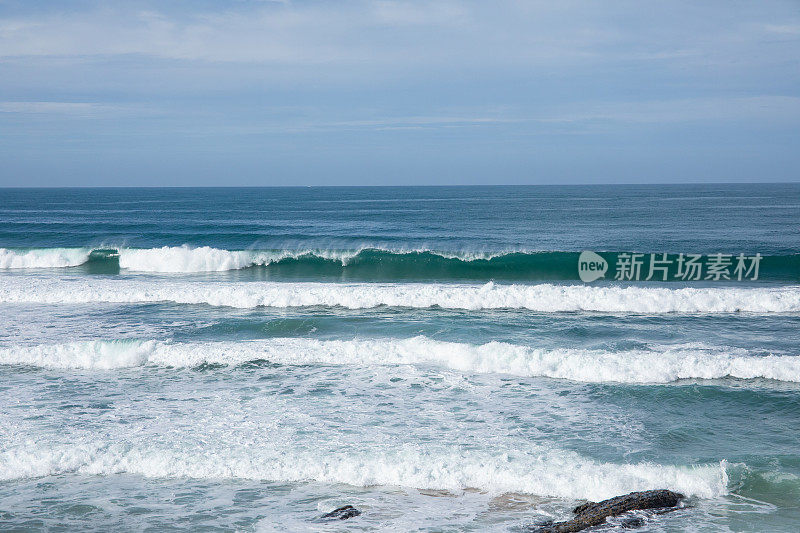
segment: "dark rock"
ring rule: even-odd
[[[628,529],[638,528],[643,526],[645,524],[645,520],[641,517],[634,516],[634,517],[627,518],[621,521],[619,525],[623,528]]]
[[[685,495],[667,490],[652,490],[650,491],[634,492],[629,494],[608,499],[597,503],[590,502],[577,506],[573,511],[576,516],[572,520],[541,526],[532,526],[528,531],[539,533],[574,533],[590,527],[603,524],[609,516],[617,516],[629,511],[651,509],[659,509],[675,507]]]
[[[343,520],[351,518],[360,515],[362,512],[350,505],[345,505],[347,506],[340,507],[328,513],[325,514],[320,518],[325,519],[336,519]]]

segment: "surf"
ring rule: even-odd
[[[664,287],[532,284],[381,283],[268,282],[264,281],[232,282],[140,278],[136,279],[81,276],[73,278],[38,277],[34,284],[29,277],[0,276],[0,303],[44,304],[173,302],[179,304],[200,304],[241,308],[272,307],[339,307],[351,309],[366,309],[379,307],[416,308],[437,308],[460,310],[484,310],[519,309],[545,313],[576,312],[651,314],[679,313],[690,314],[735,313],[800,313],[800,286],[669,288]]]
[[[759,378],[788,382],[800,382],[800,356],[783,354],[755,355],[742,348],[709,346],[700,344],[656,345],[649,349],[614,351],[594,349],[560,348],[543,348],[500,342],[474,344],[439,341],[423,336],[402,339],[321,340],[301,338],[282,338],[229,342],[184,343],[152,340],[102,340],[46,345],[0,347],[0,364],[52,368],[108,370],[150,365],[177,368],[194,368],[204,365],[236,366],[255,361],[263,361],[284,365],[325,365],[348,366],[422,365],[438,367],[469,374],[505,374],[526,377],[542,377],[594,383],[667,383],[689,379],[703,380],[729,378],[749,380]]]
[[[42,269],[83,267],[89,272],[114,274],[119,272],[181,274],[225,272],[247,270],[263,270],[268,274],[287,277],[328,278],[343,278],[355,280],[496,280],[519,281],[577,281],[579,252],[510,250],[502,251],[444,251],[425,248],[413,249],[396,249],[364,246],[352,249],[297,248],[230,250],[206,246],[195,247],[184,245],[150,248],[128,248],[124,247],[19,249],[0,248],[0,270]],[[760,268],[760,278],[769,281],[800,281],[800,254],[763,256]],[[612,265],[622,252],[603,252]]]
[[[595,461],[568,451],[528,443],[522,449],[510,448],[466,450],[454,445],[402,445],[378,447],[368,443],[358,446],[342,446],[325,440],[310,448],[272,441],[269,435],[227,432],[207,437],[203,430],[197,430],[171,444],[136,433],[129,437],[114,432],[106,437],[80,433],[65,436],[70,442],[29,443],[24,446],[11,445],[0,452],[0,480],[14,480],[74,473],[88,475],[134,474],[150,478],[243,479],[284,482],[315,482],[366,487],[379,485],[450,491],[477,490],[492,494],[513,492],[567,498],[602,498],[621,493],[663,486],[689,495],[710,498],[727,494],[726,463],[697,465],[685,467],[647,463],[619,464]],[[208,441],[202,454],[197,454],[191,445],[194,436]]]

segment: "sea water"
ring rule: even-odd
[[[155,189],[0,189],[0,530],[520,531],[527,525],[569,518],[572,506],[641,489],[669,488],[687,495],[685,508],[646,520],[641,531],[797,531],[800,513],[800,185],[753,185]],[[675,269],[680,256],[730,257],[729,275],[682,279]],[[581,251],[594,251],[610,264],[604,276],[588,284],[580,280],[578,268]],[[348,503],[363,513],[345,522],[320,522],[320,515]],[[641,275],[614,277],[615,266],[635,253],[643,262]],[[759,259],[759,272],[734,272],[738,255]],[[667,257],[671,268],[648,279],[648,261]]]

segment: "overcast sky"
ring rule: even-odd
[[[227,1],[169,1],[149,2],[0,0],[0,185],[244,185],[614,183],[800,180],[800,5],[799,1],[504,1]]]

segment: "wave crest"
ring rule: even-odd
[[[87,262],[91,251],[87,249],[67,248],[43,249],[26,250],[28,251],[0,248],[0,269],[25,269],[48,268],[57,268],[72,267],[80,265]]]
[[[514,492],[569,498],[600,499],[631,491],[666,487],[689,495],[710,498],[727,493],[726,463],[688,467],[668,466],[649,463],[629,464],[599,463],[572,452],[528,445],[526,450],[467,451],[451,446],[414,446],[377,450],[371,448],[336,450],[272,447],[266,444],[247,446],[235,442],[231,443],[207,447],[199,454],[189,445],[183,449],[146,442],[101,442],[85,440],[63,445],[35,445],[15,447],[0,453],[0,479],[15,479],[74,473],[89,475],[135,474],[156,478],[186,477],[200,479],[240,478],[282,482],[304,482],[341,483],[357,486],[391,485],[427,489],[452,490],[476,489],[495,494]]]
[[[242,269],[257,266],[266,266],[289,259],[314,258],[338,262],[343,266],[354,257],[358,256],[361,250],[349,251],[305,250],[251,250],[231,251],[206,246],[194,248],[185,245],[177,247],[165,247],[149,249],[119,249],[119,268],[142,272],[178,273],[216,272]]]
[[[174,302],[184,304],[204,304],[239,308],[333,306],[355,309],[375,308],[381,306],[419,308],[439,307],[449,309],[483,310],[494,309],[523,309],[539,312],[591,312],[652,314],[675,313],[703,314],[744,312],[751,313],[800,313],[800,286],[785,286],[773,288],[733,287],[682,288],[599,286],[540,284],[531,285],[507,284],[389,283],[248,282],[205,282],[177,280],[85,278],[68,279],[38,278],[34,284],[28,279],[0,276],[0,303],[90,303],[99,302],[122,303]]]
[[[265,250],[228,250],[207,246],[195,247],[183,245],[144,249],[130,248],[108,248],[100,249],[62,248],[27,250],[0,249],[0,269],[69,267],[90,263],[110,273],[121,270],[130,272],[179,274],[184,273],[221,272],[255,268],[268,268],[281,276],[337,278],[343,276],[352,280],[429,279],[482,279],[544,281],[578,280],[578,252],[512,250],[491,252],[469,251],[439,251],[425,248],[415,249],[369,247],[365,246],[352,249],[291,248]],[[800,254],[763,256],[759,272],[760,279],[791,281],[800,281]],[[620,252],[604,252],[606,259],[612,264]]]
[[[648,350],[613,351],[578,349],[543,349],[501,342],[491,342],[480,345],[439,341],[421,336],[407,339],[325,340],[287,338],[253,341],[194,343],[177,343],[162,341],[93,341],[62,344],[0,348],[0,364],[26,365],[50,368],[108,369],[153,365],[172,367],[194,367],[204,364],[237,365],[258,360],[289,365],[317,364],[351,366],[390,365],[432,365],[468,373],[496,373],[530,377],[545,377],[584,382],[665,383],[683,379],[760,378],[789,382],[800,382],[800,357],[784,355],[755,356],[740,348],[713,347],[697,344],[655,346]]]

